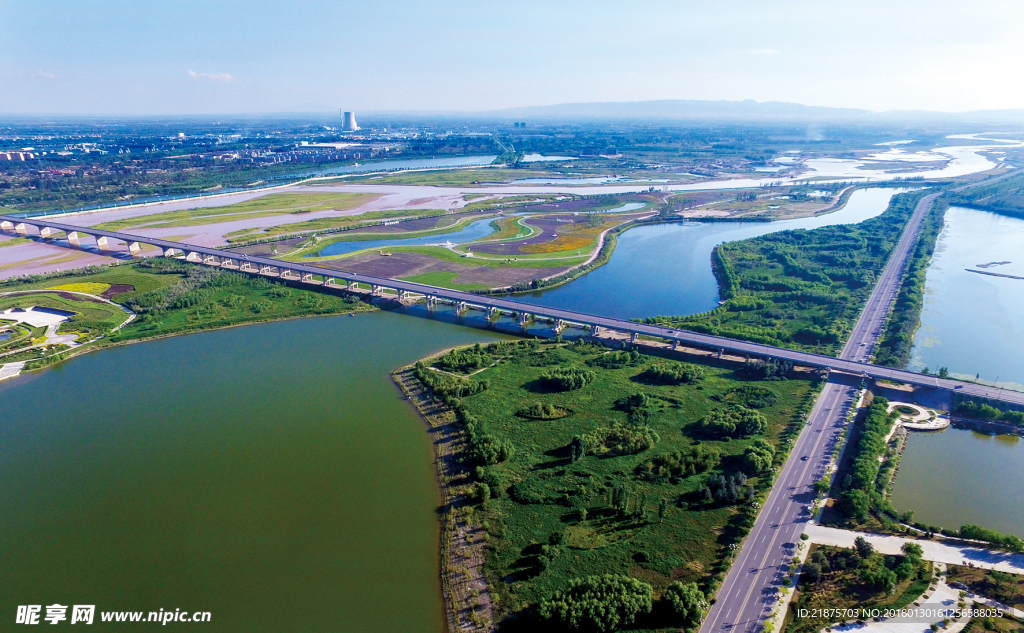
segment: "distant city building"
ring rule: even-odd
[[[359,128],[356,122],[354,112],[341,111],[343,123],[342,126],[342,130],[349,132],[357,131]]]

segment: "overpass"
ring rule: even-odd
[[[1003,403],[1016,408],[1024,408],[1024,393],[964,382],[856,361],[655,325],[530,304],[405,281],[334,270],[319,266],[290,262],[168,240],[51,221],[44,218],[24,218],[0,215],[0,230],[26,237],[31,236],[46,240],[56,240],[61,232],[71,247],[81,248],[83,238],[93,238],[98,250],[114,253],[123,241],[130,256],[141,256],[143,244],[158,248],[168,257],[183,257],[188,261],[294,282],[339,289],[364,292],[368,289],[371,295],[406,300],[425,300],[429,308],[441,302],[454,305],[457,311],[472,309],[484,310],[492,318],[501,314],[514,315],[523,326],[536,318],[551,320],[557,332],[565,327],[582,327],[594,334],[609,330],[626,334],[635,342],[640,336],[661,339],[675,347],[682,345],[746,356],[784,360],[799,365],[924,387],[944,389],[964,397]]]

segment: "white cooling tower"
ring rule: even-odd
[[[348,112],[342,111],[342,117],[343,121],[342,128],[343,131],[355,131],[359,129],[355,117],[354,112]]]

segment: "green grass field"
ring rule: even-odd
[[[488,286],[481,284],[461,284],[455,283],[455,279],[458,277],[459,273],[455,272],[439,271],[432,272],[401,278],[407,281],[445,288],[468,291],[487,289]]]
[[[748,517],[749,503],[707,502],[699,492],[713,475],[732,476],[743,468],[743,453],[760,438],[778,447],[783,430],[798,426],[799,410],[813,388],[809,379],[753,382],[739,375],[742,368],[702,365],[704,377],[693,384],[656,384],[646,378],[645,370],[664,360],[644,355],[621,357],[596,344],[523,343],[482,349],[479,361],[467,352],[467,370],[498,363],[474,375],[473,380],[488,383],[487,390],[459,399],[462,406],[484,426],[494,442],[512,444],[513,454],[501,463],[479,466],[474,477],[490,486],[491,498],[478,514],[488,532],[487,575],[491,591],[498,596],[499,620],[528,610],[575,577],[611,573],[626,574],[653,585],[657,594],[673,581],[696,581],[705,591],[725,569],[724,552]],[[709,413],[741,401],[744,386],[772,392],[760,404],[768,425],[763,435],[725,440],[711,438],[698,422]],[[590,454],[573,462],[573,439],[610,428],[613,422],[651,430],[659,437],[652,448],[633,453]],[[692,475],[652,476],[647,464],[660,464],[659,458],[698,446],[720,452],[721,462],[710,471]],[[576,368],[593,372],[593,381],[578,390],[555,392],[543,386],[541,375],[555,368]],[[610,505],[609,495],[621,486],[629,496],[626,515]],[[539,404],[565,418],[540,420],[523,413]],[[623,400],[643,393],[645,404],[630,415]],[[763,481],[757,472],[749,472],[751,495]],[[662,498],[667,506],[663,519],[658,517]],[[468,456],[470,468],[480,462]]]
[[[22,295],[0,297],[0,310],[18,307],[44,307],[75,314],[70,320],[62,324],[58,331],[62,334],[73,332],[87,333],[93,335],[105,334],[125,321],[129,317],[124,311],[106,302],[88,300],[87,298],[69,294],[62,295],[57,292],[34,292]]]
[[[89,345],[96,346],[278,319],[356,312],[375,309],[357,298],[291,287],[277,281],[173,260],[149,259],[129,264],[104,268],[97,267],[68,275],[0,284],[0,293],[73,284],[106,284],[119,291],[111,299],[137,313],[138,318],[113,334]],[[0,299],[0,307],[38,305],[76,312],[83,315],[63,326],[61,331],[88,331],[93,335],[105,333],[126,319],[123,310],[105,303],[70,300],[51,293],[33,293],[17,297]]]

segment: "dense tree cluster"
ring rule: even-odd
[[[651,612],[653,605],[653,588],[648,584],[621,574],[607,574],[571,580],[566,587],[540,603],[538,612],[541,617],[568,629],[576,631],[596,631],[601,632],[614,631],[633,624],[638,616]]]
[[[694,582],[686,584],[677,581],[670,584],[663,594],[662,599],[668,602],[684,628],[688,629],[696,626],[702,619],[709,606],[705,596]]]
[[[702,367],[688,363],[668,362],[654,364],[641,374],[642,378],[650,382],[660,384],[691,384],[701,380],[705,375]]]
[[[743,455],[742,462],[744,471],[751,475],[756,475],[769,470],[772,466],[775,455],[774,447],[770,443],[763,439],[758,438],[754,441],[753,445],[747,448]]]
[[[762,359],[748,359],[745,364],[742,372],[746,377],[757,380],[784,380],[793,369],[793,363],[790,361],[784,361],[776,359],[760,360]]]
[[[470,373],[485,366],[491,362],[491,357],[478,342],[473,347],[459,350],[452,350],[436,361],[433,366],[448,372]]]
[[[695,445],[682,450],[657,457],[639,466],[637,470],[644,477],[651,480],[663,480],[670,477],[685,478],[714,469],[719,463],[721,458],[719,450],[703,445]]]
[[[456,399],[470,396],[485,390],[489,387],[488,381],[477,381],[465,378],[457,377],[433,371],[421,361],[417,363],[414,370],[417,378],[435,394],[445,399]]]
[[[570,367],[568,368],[557,368],[550,371],[546,372],[540,376],[540,383],[547,389],[554,391],[567,391],[580,389],[594,381],[596,376],[594,372],[586,369]]]
[[[711,476],[703,487],[697,491],[699,499],[707,503],[713,502],[720,505],[732,505],[744,501],[748,501],[753,497],[754,491],[752,486],[747,485],[747,477],[742,473],[736,473],[729,477],[720,474]]]
[[[748,437],[753,435],[762,434],[767,430],[767,421],[765,417],[756,411],[739,405],[732,405],[727,408],[714,410],[705,416],[700,422],[701,427],[704,432],[714,438],[731,438]]]
[[[653,448],[660,438],[656,432],[648,427],[624,424],[616,421],[605,427],[600,428],[580,437],[588,453],[596,455],[618,455],[638,453]]]

